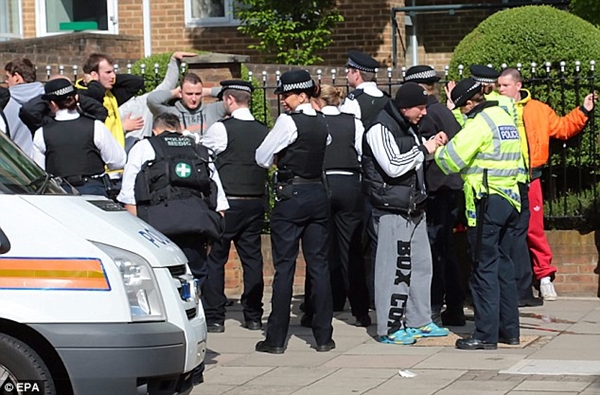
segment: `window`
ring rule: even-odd
[[[235,26],[239,25],[239,21],[236,17],[236,11],[239,6],[235,0],[186,0],[185,7],[186,26],[190,27],[201,26]]]
[[[21,14],[22,16],[21,3],[19,0],[0,0],[0,41],[5,41],[17,38],[22,38]]]
[[[46,35],[75,30],[80,30],[72,23],[79,23],[82,30],[86,30],[103,31],[113,33],[117,33],[116,0],[97,0],[88,2],[73,0],[37,0],[37,6],[38,36],[42,36]]]

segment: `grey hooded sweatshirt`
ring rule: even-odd
[[[187,109],[179,99],[172,105],[167,103],[173,99],[171,91],[164,90],[162,91],[155,91],[150,93],[147,98],[147,104],[149,109],[155,116],[159,114],[168,113],[176,115],[179,117],[183,129],[202,135],[211,125],[225,116],[226,112],[222,102],[209,103],[209,104],[202,103],[197,109],[193,110]]]
[[[44,93],[43,83],[39,82],[30,82],[16,85],[9,87],[11,97],[4,111],[7,119],[10,136],[13,141],[31,158],[33,151],[32,134],[28,127],[19,119],[19,111],[22,105],[32,99]]]

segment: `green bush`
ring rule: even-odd
[[[591,188],[578,192],[568,191],[565,195],[544,202],[544,211],[546,215],[552,213],[552,217],[548,220],[547,229],[574,229],[583,233],[587,233],[599,229],[600,223],[600,186],[598,183],[595,189]]]
[[[172,52],[155,54],[138,60],[132,66],[132,74],[144,76],[145,82],[145,91],[149,92],[155,89],[157,85],[161,83],[164,78]],[[252,82],[255,88],[252,99],[251,110],[255,118],[269,127],[273,126],[273,119],[264,102],[263,91],[259,82],[255,77],[252,77]],[[248,80],[249,76],[248,68],[242,64],[241,70],[242,74],[241,79]],[[195,52],[199,54],[207,52],[203,51],[189,50],[189,52]],[[144,73],[142,73],[142,64],[145,65]]]
[[[592,76],[590,60],[600,62],[600,30],[588,22],[576,16],[549,6],[525,6],[497,12],[485,20],[462,40],[457,46],[450,64],[450,79],[458,79],[458,65],[465,65],[465,76],[469,75],[468,66],[474,64],[490,64],[499,70],[502,64],[515,68],[521,62],[523,78],[530,81],[524,87],[531,90],[534,98],[548,103],[559,115],[564,114],[581,104],[585,95],[594,89],[596,84]],[[566,155],[553,155],[551,160],[554,165],[560,165],[564,162],[570,166],[595,167],[595,153],[589,147],[593,146],[596,137],[591,129],[587,127],[582,135],[569,144]],[[576,61],[580,61],[580,71],[576,72]],[[531,62],[536,62],[535,73],[531,69]],[[561,73],[561,62],[565,62],[564,74]],[[551,65],[550,72],[546,72],[546,62]],[[580,141],[583,149],[575,148]],[[579,98],[575,97],[579,87]]]

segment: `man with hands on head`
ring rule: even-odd
[[[147,100],[148,107],[155,116],[165,113],[174,114],[178,117],[184,130],[194,133],[197,141],[212,124],[223,118],[226,114],[223,104],[218,102],[205,104],[202,98],[208,95],[218,95],[220,88],[204,88],[201,78],[194,73],[188,72],[182,79],[180,86],[169,91],[156,91],[149,94]]]

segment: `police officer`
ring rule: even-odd
[[[349,85],[353,89],[344,100],[340,108],[342,112],[352,114],[362,121],[365,131],[369,128],[373,117],[377,115],[382,108],[390,101],[389,97],[379,89],[376,83],[376,74],[377,70],[380,66],[379,62],[365,53],[355,50],[348,51],[347,72],[347,81]],[[363,260],[370,261],[367,284],[372,305],[374,298],[373,273],[377,240],[374,229],[372,228],[371,213],[371,207],[367,199],[365,210],[365,224],[363,244]],[[335,303],[338,298],[334,298]]]
[[[464,326],[466,322],[463,310],[464,292],[461,282],[460,267],[456,253],[454,235],[453,230],[456,224],[458,216],[458,198],[462,190],[462,180],[458,174],[446,175],[431,161],[427,161],[426,165],[427,205],[426,211],[428,233],[431,245],[433,268],[433,272],[431,288],[431,305],[433,321],[440,325]],[[418,127],[419,135],[423,138],[428,139],[440,132],[444,131],[450,140],[460,130],[460,126],[449,109],[440,103],[436,97],[436,84],[440,79],[432,67],[424,65],[418,65],[409,68],[405,73],[404,81],[419,83],[427,92],[427,113],[420,121]],[[445,302],[446,310],[440,312]]]
[[[379,62],[365,53],[355,50],[348,51],[347,74],[347,81],[349,86],[354,89],[348,95],[340,107],[340,111],[352,114],[363,122],[365,129],[369,127],[370,119],[376,115],[390,99],[377,86],[376,81],[376,74],[377,70],[380,66]]]
[[[271,238],[275,271],[273,282],[272,311],[268,320],[266,339],[256,344],[256,351],[280,354],[284,352],[290,317],[290,307],[295,267],[301,239],[306,263],[306,270],[312,284],[310,302],[314,309],[312,328],[317,351],[326,352],[336,347],[332,337],[332,301],[327,258],[328,217],[329,207],[326,189],[322,182],[323,166],[328,135],[327,124],[323,116],[312,108],[310,99],[319,95],[319,88],[306,70],[292,70],[281,75],[275,94],[281,95],[281,102],[287,112],[279,116],[273,128],[255,152],[256,163],[268,169],[277,157],[276,201],[271,216]]]
[[[203,289],[203,304],[209,332],[223,332],[227,299],[224,292],[224,268],[229,256],[230,246],[233,240],[242,265],[244,284],[241,299],[244,317],[244,326],[251,330],[258,330],[262,328],[261,318],[263,313],[262,300],[264,286],[262,269],[263,263],[261,248],[261,232],[264,221],[267,171],[256,164],[254,157],[255,151],[267,135],[269,129],[261,123],[255,120],[249,109],[253,87],[250,82],[239,80],[221,81],[222,88],[219,96],[229,117],[213,124],[203,137],[202,142],[216,157],[215,161],[230,207],[226,214],[226,225],[223,237],[212,245],[207,264],[208,276]]]
[[[107,196],[107,187],[109,182],[104,175],[105,165],[110,169],[118,169],[124,166],[126,158],[125,152],[108,130],[101,122],[80,114],[78,110],[78,92],[67,78],[58,78],[47,82],[44,88],[45,92],[42,98],[48,101],[51,109],[55,116],[35,132],[33,142],[33,159],[49,173],[62,178],[77,189],[80,193]],[[67,190],[71,189],[65,184]]]
[[[338,107],[343,99],[343,91],[331,85],[322,85],[319,97],[313,100],[313,107],[324,114],[328,125],[331,141],[326,150],[324,165],[330,202],[330,214],[329,223],[330,235],[329,262],[334,302],[336,297],[334,289],[334,276],[340,276],[343,281],[342,288],[343,301],[348,297],[356,326],[367,327],[372,323],[368,314],[369,304],[369,296],[366,282],[364,265],[361,256],[361,242],[365,212],[365,200],[361,190],[361,170],[360,159],[364,129],[361,121],[350,114],[341,113]],[[307,316],[311,313],[307,307]]]
[[[534,297],[532,286],[532,280],[533,276],[527,238],[530,217],[528,192],[530,180],[529,163],[529,147],[524,128],[516,128],[519,130],[523,163],[518,176],[519,188],[521,200],[521,208],[517,230],[516,239],[510,254],[515,266],[515,274],[517,278],[517,288],[519,296],[519,306],[524,307],[528,306],[533,307],[543,305],[543,299]],[[491,67],[483,65],[471,65],[470,71],[474,80],[481,83],[483,87],[485,99],[489,101],[497,101],[499,106],[509,114],[517,127],[519,119],[514,99],[504,95],[500,95],[497,89],[497,83],[500,73]]]
[[[449,333],[447,329],[438,327],[431,319],[430,296],[431,274],[431,253],[427,234],[425,212],[426,192],[423,166],[426,156],[434,152],[437,146],[445,142],[446,135],[441,133],[424,142],[417,136],[416,125],[426,113],[427,93],[416,83],[408,82],[399,87],[394,101],[387,104],[374,119],[373,125],[365,133],[363,152],[364,187],[373,208],[372,218],[378,239],[375,268],[375,303],[377,314],[377,333],[382,343],[404,345],[413,344],[418,337],[445,336]],[[406,311],[406,327],[404,322]]]
[[[467,234],[473,255],[473,273],[471,277],[471,289],[475,313],[475,331],[471,337],[457,340],[456,348],[469,350],[484,349],[497,349],[497,343],[519,344],[519,322],[514,265],[510,257],[510,251],[515,239],[515,232],[521,208],[518,181],[519,169],[522,163],[519,133],[510,116],[493,101],[485,101],[482,84],[471,78],[467,78],[458,83],[452,91],[452,100],[468,118],[464,128],[444,147],[440,147],[435,154],[435,161],[446,174],[460,172],[463,178],[468,226]]]
[[[134,145],[129,153],[124,171],[122,187],[117,199],[131,213],[140,217],[166,235],[184,252],[193,275],[202,286],[206,276],[206,264],[208,246],[213,239],[217,239],[222,231],[222,216],[229,207],[216,169],[210,159],[207,149],[194,143],[190,138],[181,135],[181,127],[178,116],[171,114],[162,114],[155,117],[152,128],[154,136],[140,141]]]

